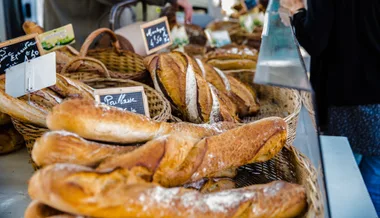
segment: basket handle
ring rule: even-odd
[[[104,64],[98,60],[93,58],[87,57],[75,57],[66,64],[62,69],[60,73],[62,75],[66,74],[64,73],[66,72],[73,71],[77,70],[80,66],[85,61],[93,62],[99,65],[102,69],[101,73],[103,73],[106,78],[111,78],[111,77],[108,70]],[[81,63],[76,63],[79,62]]]
[[[119,54],[121,49],[120,44],[116,35],[114,32],[107,28],[101,28],[94,31],[87,37],[80,50],[80,54],[78,54],[82,57],[85,57],[87,54],[89,47],[100,34],[104,33],[109,34],[113,42],[112,43],[113,46]]]

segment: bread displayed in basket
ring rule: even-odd
[[[306,200],[305,189],[299,185],[278,181],[267,184],[250,186],[244,188],[228,190],[213,193],[203,194],[197,191],[178,187],[174,188],[164,188],[154,183],[147,182],[144,177],[146,172],[137,168],[132,170],[120,169],[100,173],[89,168],[76,165],[60,164],[46,167],[34,174],[30,180],[28,191],[32,199],[49,206],[44,208],[41,204],[37,210],[32,208],[38,206],[35,201],[27,210],[27,214],[34,212],[44,213],[43,209],[55,214],[49,207],[71,214],[75,214],[92,217],[294,217],[301,213],[306,206]]]
[[[254,49],[250,49],[245,46],[225,46],[227,47],[217,49],[213,51],[207,53],[203,61],[223,71],[228,70],[255,70],[258,57],[258,52]]]
[[[210,125],[197,125],[186,123],[173,123],[159,122],[152,120],[145,116],[138,114],[122,110],[118,108],[108,106],[104,104],[99,104],[92,100],[70,99],[53,108],[47,117],[47,125],[50,130],[63,130],[73,132],[87,139],[121,144],[145,142],[170,133],[185,133],[189,136],[200,139],[205,137],[214,135],[237,126],[237,124],[225,122],[226,123],[217,123]]]
[[[60,103],[64,98],[70,98],[93,99],[93,92],[91,88],[84,84],[78,81],[72,80],[58,74],[57,73],[56,84],[50,87],[31,93],[30,96],[23,96],[19,98],[14,98],[5,93],[5,78],[0,79],[0,111],[20,121],[36,125],[42,127],[46,127],[46,117],[51,108]]]
[[[257,100],[253,91],[250,87],[244,85],[233,78],[226,77],[223,72],[213,68],[202,62],[196,60],[181,52],[171,52],[147,57],[144,61],[147,68],[150,71],[156,90],[164,94],[171,102],[175,109],[179,111],[184,119],[195,123],[238,120],[238,116],[252,115],[257,112],[259,108]],[[245,98],[242,103],[241,99],[242,95]]]

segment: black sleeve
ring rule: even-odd
[[[299,12],[294,15],[293,18],[292,23],[295,28],[296,36],[299,42],[307,51],[310,55],[314,56],[318,56],[327,46],[332,27],[334,20],[334,5],[332,0],[308,0],[308,10],[303,9]]]

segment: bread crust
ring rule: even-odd
[[[59,164],[46,167],[36,172],[30,180],[28,191],[31,198],[49,206],[68,213],[97,217],[176,217],[255,217],[293,217],[299,215],[306,206],[306,197],[304,188],[299,185],[278,181],[263,185],[256,185],[238,189],[226,190],[214,193],[202,194],[198,191],[181,188],[163,188],[154,183],[147,182],[135,171],[129,171],[125,169],[119,169],[109,172],[99,173],[89,168],[73,165]]]

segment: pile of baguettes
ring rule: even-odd
[[[46,118],[46,124],[51,131],[36,140],[32,153],[33,160],[42,168],[33,175],[29,182],[28,192],[33,201],[26,210],[25,217],[171,217],[294,217],[300,215],[307,206],[305,190],[302,186],[281,181],[235,189],[234,179],[237,167],[250,163],[267,161],[275,156],[285,144],[287,132],[284,119],[274,117],[243,125],[230,122],[221,122],[213,124],[169,123],[153,121],[146,117],[84,99],[69,99],[55,106]]]

